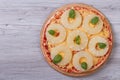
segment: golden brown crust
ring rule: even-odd
[[[89,6],[85,4],[68,4],[64,6],[60,8],[59,8],[50,15],[49,16],[45,22],[41,30],[40,37],[40,46],[44,56],[46,60],[49,64],[49,65],[55,69],[56,70],[66,75],[73,76],[83,76],[93,73],[95,71],[104,64],[110,55],[112,48],[113,43],[113,39],[110,25],[108,21],[102,13],[96,9],[91,6]],[[97,12],[98,14],[99,15],[100,15],[104,23],[107,27],[109,31],[110,34],[108,39],[109,39],[110,42],[109,43],[110,47],[109,45],[109,50],[105,56],[103,56],[102,61],[91,69],[89,71],[80,73],[71,73],[61,70],[61,68],[60,68],[51,62],[51,61],[48,55],[46,55],[50,52],[49,51],[45,49],[46,44],[44,44],[45,37],[44,39],[45,35],[44,33],[49,22],[51,17],[55,14],[56,14],[56,11],[64,10],[65,8],[69,8],[70,7],[76,7],[76,9],[81,7],[82,9],[83,7],[88,9],[88,10]]]

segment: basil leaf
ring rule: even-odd
[[[54,30],[50,30],[47,32],[51,35],[54,35],[55,33],[55,31]]]
[[[60,62],[62,60],[62,56],[59,54],[55,56],[53,60],[53,64],[54,62],[55,64]]]
[[[81,67],[85,70],[86,70],[88,66],[86,62],[82,62],[81,65]]]
[[[104,43],[98,43],[98,45],[100,49],[104,49],[107,45]]]
[[[75,10],[73,9],[72,8],[69,12],[69,18],[70,18],[74,19],[76,14],[75,15]]]
[[[81,40],[79,35],[75,37],[75,43],[79,45],[80,45],[80,42]]]
[[[90,23],[94,25],[96,25],[98,23],[99,19],[98,17],[95,17],[91,19]]]

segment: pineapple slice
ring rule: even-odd
[[[94,14],[90,14],[86,16],[83,21],[83,26],[82,27],[86,32],[90,34],[94,34],[98,33],[102,30],[103,26],[103,22],[99,16]]]
[[[92,38],[89,43],[88,46],[89,51],[95,56],[104,56],[107,52],[109,48],[109,46],[108,42],[105,38],[98,36],[96,36]]]
[[[82,21],[82,17],[79,12],[75,10],[75,15],[74,13],[75,17],[74,18],[70,18],[69,16],[70,10],[66,10],[62,15],[61,18],[61,22],[64,26],[65,27],[69,29],[74,29],[80,26],[80,25]]]
[[[73,61],[72,62],[74,67],[78,70],[82,71],[83,72],[89,70],[93,65],[93,59],[91,55],[87,52],[83,51],[81,51],[77,53],[73,56]],[[82,61],[81,61],[79,61],[83,59],[80,58],[87,58],[84,60],[83,61],[83,62],[87,64],[86,67],[87,68],[84,68],[80,65],[82,65]]]
[[[62,45],[59,45],[51,49],[51,55],[52,61],[57,54],[58,54],[62,56],[62,58],[61,62],[57,63],[57,65],[59,65],[63,66],[67,64],[71,61],[72,56],[72,52],[71,51],[65,44],[60,44]]]
[[[75,30],[71,32],[68,34],[67,40],[67,44],[69,47],[70,48],[73,50],[78,51],[82,50],[83,49],[87,46],[88,40],[87,35],[83,32],[79,30]],[[77,36],[79,36],[79,40],[76,40]]]
[[[46,31],[46,35],[48,42],[53,43],[51,44],[55,44],[60,43],[64,41],[66,37],[66,30],[65,29],[62,25],[55,23],[51,24],[50,24],[47,29]]]

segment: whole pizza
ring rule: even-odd
[[[64,74],[71,76],[82,76],[90,74],[96,70],[103,64],[105,63],[105,62],[108,58],[112,49],[112,36],[111,27],[108,21],[104,15],[101,12],[94,8],[88,5],[84,4],[68,4],[60,8],[55,11],[49,16],[45,22],[41,31],[40,43],[41,49],[45,58],[51,67],[52,67],[56,70]]]

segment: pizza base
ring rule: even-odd
[[[99,68],[106,62],[110,55],[112,49],[113,43],[113,39],[111,29],[109,22],[102,13],[95,8],[91,6],[81,3],[79,4],[68,4],[63,6],[59,8],[48,16],[48,17],[43,25],[43,28],[41,29],[40,38],[40,46],[43,54],[45,58],[49,65],[57,71],[69,76],[83,76],[91,74],[97,70],[99,69],[97,68]],[[104,23],[104,25],[105,23],[108,29],[110,34],[109,39],[110,37],[111,42],[109,42],[109,46],[110,44],[108,52],[107,51],[106,55],[102,56],[102,61],[98,64],[93,67],[93,68],[86,72],[75,72],[77,73],[67,72],[65,71],[60,68],[51,61],[49,57],[51,56],[46,55],[50,52],[49,51],[45,49],[45,45],[47,47],[44,43],[44,39],[45,33],[44,33],[48,24],[50,19],[56,12],[57,11],[63,10],[68,7],[72,7],[76,6],[76,9],[78,5],[78,9],[79,7],[83,7],[89,9],[90,11],[94,11],[98,13],[101,17]]]

